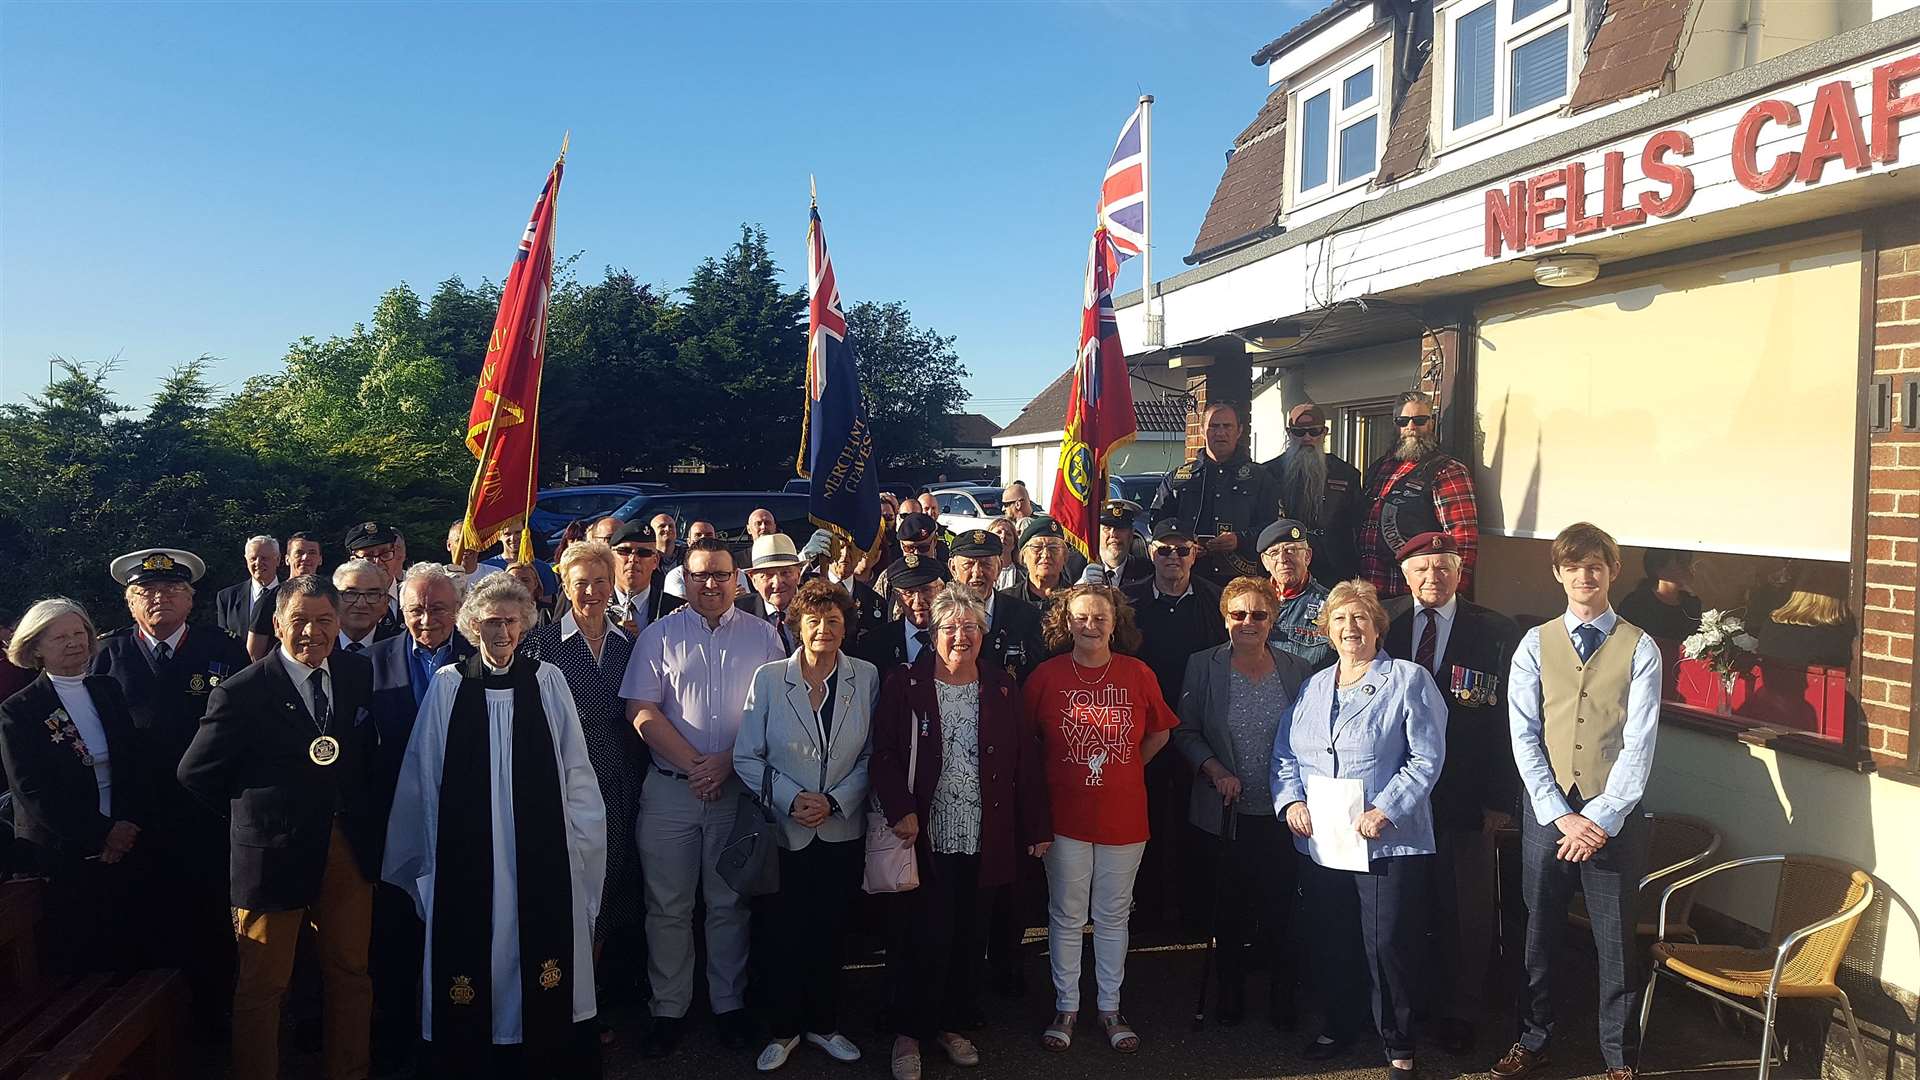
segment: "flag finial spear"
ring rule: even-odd
[[[570,129],[563,134],[563,141],[559,156],[563,162],[567,154],[570,141]]]
[[[810,200],[810,207],[817,209],[817,186],[814,174],[809,174]]]

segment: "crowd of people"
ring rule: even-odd
[[[187,970],[202,1030],[230,1029],[236,1079],[277,1076],[282,1012],[298,962],[318,965],[326,1075],[351,1080],[411,1054],[422,1076],[596,1076],[606,1039],[600,997],[619,971],[644,970],[650,1017],[636,1049],[655,1061],[676,1054],[701,980],[722,1041],[772,1072],[807,1044],[844,1063],[862,1058],[840,1005],[843,950],[855,931],[885,940],[890,1073],[918,1080],[930,1059],[978,1065],[982,992],[1025,993],[1021,934],[1044,924],[1053,1007],[1026,1035],[1063,1054],[1085,1033],[1121,1055],[1142,1047],[1123,1007],[1130,930],[1211,887],[1219,1023],[1244,1023],[1253,973],[1265,972],[1267,1020],[1292,1031],[1304,1000],[1319,1020],[1302,1053],[1326,1061],[1373,1041],[1393,1077],[1412,1075],[1422,1041],[1463,1054],[1489,1023],[1496,829],[1519,825],[1529,923],[1521,1033],[1492,1071],[1513,1080],[1546,1060],[1556,936],[1572,889],[1582,887],[1601,953],[1601,1048],[1612,1080],[1634,1073],[1631,895],[1647,858],[1639,801],[1653,752],[1660,660],[1649,639],[1610,607],[1620,551],[1600,528],[1577,524],[1554,541],[1550,571],[1567,591],[1565,618],[1528,631],[1459,595],[1472,570],[1471,504],[1433,438],[1431,403],[1409,394],[1399,446],[1366,474],[1325,461],[1317,406],[1293,411],[1288,454],[1266,466],[1248,460],[1240,410],[1220,404],[1205,411],[1206,450],[1170,473],[1138,539],[1135,505],[1110,502],[1084,568],[1060,528],[1019,491],[995,526],[945,536],[916,500],[883,502],[883,544],[864,553],[822,531],[799,546],[759,510],[739,555],[702,522],[599,520],[571,529],[551,564],[501,556],[408,564],[404,536],[376,519],[351,529],[330,575],[312,533],[244,540],[249,579],[218,592],[213,626],[191,621],[203,560],[177,548],[144,548],[113,561],[132,625],[106,634],[78,603],[51,597],[21,617],[7,655],[23,671],[0,707],[0,759],[50,892],[44,938],[56,970],[175,966]],[[1094,1001],[1080,998],[1089,938]]]

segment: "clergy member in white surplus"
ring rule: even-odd
[[[410,893],[427,928],[423,978],[422,1036],[428,1041],[428,1076],[599,1076],[592,928],[602,894],[606,860],[605,809],[572,698],[561,671],[516,651],[534,620],[532,597],[510,574],[482,578],[462,603],[457,626],[479,651],[461,663],[440,668],[425,696],[401,767],[388,833],[383,878]]]

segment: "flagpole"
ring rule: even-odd
[[[1151,161],[1151,115],[1155,97],[1149,93],[1139,96],[1142,163],[1142,207],[1143,211],[1142,240],[1143,302],[1145,306],[1145,342],[1148,347],[1158,347],[1164,344],[1164,330],[1159,318],[1155,315],[1152,266]]]

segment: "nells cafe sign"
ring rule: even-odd
[[[1858,107],[1856,82],[1842,78],[1819,85],[1806,113],[1789,101],[1771,97],[1750,105],[1733,128],[1730,158],[1734,180],[1744,189],[1765,195],[1795,181],[1808,185],[1820,183],[1830,162],[1857,172],[1900,161],[1900,121],[1920,115],[1920,86],[1905,94],[1907,81],[1920,81],[1920,53],[1874,67],[1870,74],[1870,109],[1864,117]],[[1649,135],[1637,156],[1637,173],[1654,187],[1627,198],[1628,154],[1618,150],[1606,152],[1597,178],[1578,160],[1484,192],[1484,253],[1491,258],[1681,215],[1694,197],[1696,176],[1686,160],[1694,155],[1694,137],[1677,127]],[[1761,138],[1775,128],[1800,131],[1796,149],[1772,150],[1762,161]]]

